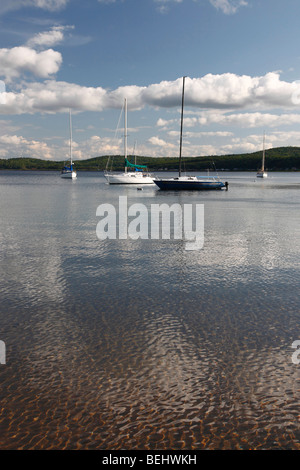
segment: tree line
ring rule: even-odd
[[[215,156],[205,156],[183,157],[182,162],[182,171],[197,171],[202,170],[255,171],[261,167],[262,151],[252,153]],[[266,161],[265,166],[268,171],[300,171],[300,147],[281,147],[267,150],[266,151]],[[32,158],[9,158],[7,159],[0,159],[0,170],[45,170],[60,171],[65,162],[59,161],[54,161]],[[101,171],[105,170],[109,161],[109,168],[116,170],[120,170],[124,169],[124,156],[118,155],[116,156],[100,156],[84,160],[79,160],[74,162],[75,166],[78,171]],[[141,165],[147,165],[150,171],[178,170],[178,157],[161,157],[157,158],[141,156],[129,157],[128,158],[132,163],[136,162]]]

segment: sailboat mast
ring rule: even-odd
[[[72,123],[71,112],[71,108],[69,111],[69,123],[70,139],[70,162],[72,166]]]
[[[124,104],[124,147],[125,165],[125,172],[127,172],[127,167],[126,163],[127,157],[127,100],[125,97]]]
[[[263,153],[262,162],[262,166],[261,170],[264,171],[265,161],[265,134],[264,132],[263,139]]]
[[[136,164],[136,152],[135,154],[136,150],[136,145],[137,141],[134,142],[133,154],[135,158],[135,166]]]
[[[181,176],[181,169],[182,151],[182,141],[183,123],[183,117],[184,101],[184,97],[185,79],[186,78],[184,75],[183,79],[182,96],[181,116],[181,120],[180,137],[180,141],[179,160],[179,176]]]

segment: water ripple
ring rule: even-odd
[[[0,446],[4,449],[300,449],[299,420],[299,368],[291,362],[292,342],[299,337],[299,249],[298,192],[293,188],[293,204],[289,205],[289,182],[285,181],[279,191],[274,183],[257,187],[250,179],[246,185],[233,181],[228,193],[199,195],[181,194],[179,203],[202,201],[205,205],[205,246],[198,252],[187,252],[182,240],[107,240],[100,243],[95,234],[95,210],[100,201],[118,200],[119,194],[127,194],[131,201],[174,202],[174,194],[161,195],[150,188],[138,195],[133,191],[109,188],[100,177],[84,176],[73,185],[66,186],[48,176],[26,178],[13,175],[0,194],[4,202],[0,209],[1,220],[0,239],[1,337],[7,344],[7,364],[0,368],[1,381]]]

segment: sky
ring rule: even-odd
[[[128,105],[128,152],[153,157],[178,157],[179,143],[182,77],[186,75],[182,156],[217,155],[253,152],[262,149],[264,133],[266,149],[283,146],[300,146],[300,0],[84,0],[0,0],[0,158],[29,157],[60,161],[69,157],[69,109],[72,113],[73,159],[78,160],[123,153],[123,116],[121,112],[125,97]]]

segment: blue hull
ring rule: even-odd
[[[219,190],[227,187],[225,183],[216,181],[187,181],[165,180],[154,180],[154,183],[162,190]]]

